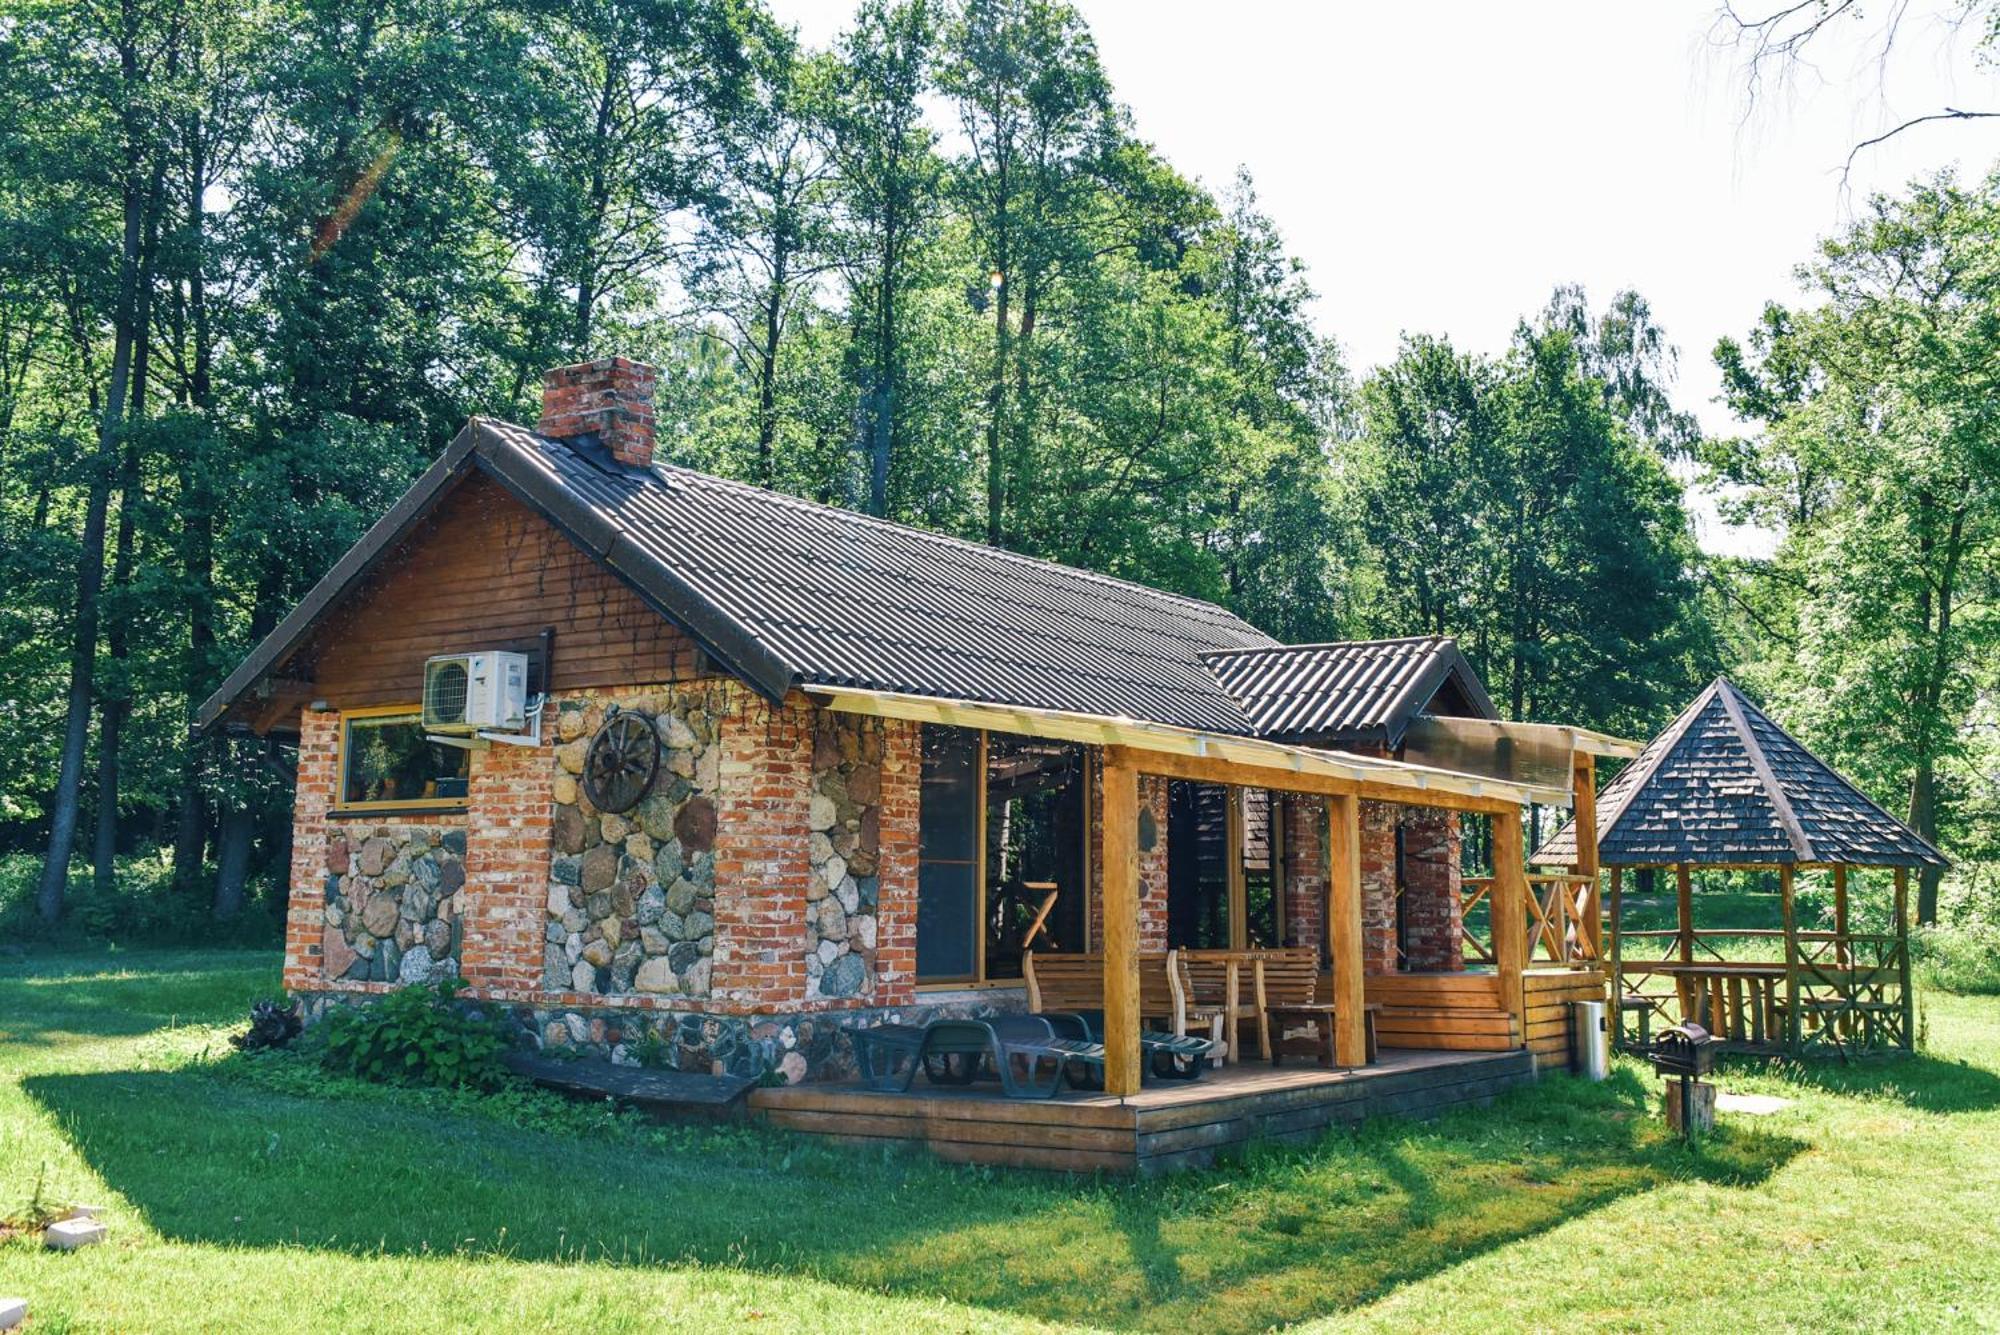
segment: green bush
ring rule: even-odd
[[[243,910],[227,922],[215,920],[211,908],[214,869],[210,868],[197,886],[182,891],[173,884],[169,859],[161,852],[150,851],[118,857],[116,882],[106,894],[97,892],[86,855],[75,862],[66,889],[63,919],[52,928],[40,920],[33,901],[43,859],[32,853],[0,854],[0,940],[68,944],[107,941],[122,945],[196,945],[275,946],[281,942],[279,891],[271,875],[253,878]]]
[[[2000,926],[1974,921],[1937,925],[1915,929],[1911,938],[1912,959],[1921,983],[1940,990],[1964,994],[2000,994]]]
[[[394,990],[371,1005],[333,1008],[322,1023],[322,1062],[332,1072],[390,1083],[495,1089],[513,1079],[500,1059],[509,1044],[499,1023],[467,1013],[454,1002],[463,981],[448,978],[433,987],[413,986]]]

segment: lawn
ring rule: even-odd
[[[23,1204],[44,1172],[49,1195],[106,1204],[113,1242],[70,1257],[0,1242],[0,1293],[30,1297],[34,1330],[497,1329],[653,1330],[665,1327],[947,1330],[1080,1326],[1244,1331],[1299,1321],[1368,1328],[2000,1327],[2000,999],[1927,995],[1928,1055],[1843,1069],[1735,1067],[1724,1084],[1795,1101],[1773,1117],[1738,1116],[1692,1152],[1664,1138],[1653,1079],[1627,1064],[1602,1087],[1554,1077],[1487,1112],[1421,1125],[1384,1121],[1301,1150],[1261,1150],[1244,1163],[1155,1183],[1094,1182],[948,1168],[917,1156],[833,1149],[755,1129],[663,1130],[551,1112],[539,1099],[502,1104],[307,1082],[296,1064],[243,1069],[222,1040],[251,997],[276,987],[276,959],[256,953],[130,953],[0,959],[0,1215]]]

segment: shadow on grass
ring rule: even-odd
[[[1965,1061],[1944,1059],[1921,1053],[1870,1055],[1844,1063],[1831,1057],[1777,1062],[1768,1069],[1795,1083],[1839,1095],[1893,1100],[1915,1110],[1948,1114],[1989,1111],[2000,1107],[2000,1074]]]
[[[32,954],[0,963],[0,1045],[55,1047],[77,1038],[134,1038],[186,1023],[221,1023],[245,1017],[252,1000],[280,991],[279,956],[274,952],[92,952]]]
[[[1251,1330],[1340,1311],[1474,1256],[1553,1227],[1621,1197],[1689,1177],[1743,1186],[1761,1181],[1802,1147],[1790,1139],[1732,1127],[1692,1149],[1666,1140],[1636,1078],[1596,1085],[1554,1078],[1488,1108],[1423,1126],[1384,1120],[1302,1149],[1259,1148],[1225,1169],[1133,1183],[953,1169],[913,1154],[850,1151],[751,1127],[683,1134],[660,1144],[635,1137],[575,1138],[396,1105],[286,1096],[192,1071],[35,1075],[22,1083],[91,1165],[162,1234],[183,1242],[538,1260],[599,1260],[639,1267],[690,1262],[804,1276],[868,1290],[927,1295],[1043,1318],[1123,1327]]]

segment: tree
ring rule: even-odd
[[[898,403],[904,369],[905,295],[912,282],[910,254],[935,228],[933,213],[944,170],[919,101],[928,79],[938,33],[930,0],[864,0],[851,29],[840,38],[819,125],[837,172],[837,189],[846,227],[844,252],[864,380],[859,448],[866,460],[866,511],[881,517],[890,513],[889,484],[897,455]]]
[[[1768,310],[1745,348],[1729,341],[1717,349],[1738,409],[1758,422],[1759,435],[1724,460],[1730,479],[1750,489],[1751,503],[1789,523],[1771,572],[1797,629],[1777,682],[1805,733],[1879,792],[1902,788],[1909,824],[1933,842],[1940,838],[1939,770],[1963,753],[1966,719],[1991,677],[1996,557],[2000,553],[2000,472],[1990,408],[2000,386],[2000,178],[1967,189],[1948,174],[1870,202],[1866,214],[1801,273],[1824,303],[1804,311]],[[1919,883],[1918,918],[1935,921],[1940,873],[1926,868]]]

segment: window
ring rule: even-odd
[[[341,783],[336,808],[372,810],[417,806],[463,805],[467,799],[470,751],[427,741],[418,710],[407,707],[353,712],[342,715]]]
[[[978,925],[981,919],[979,874],[980,764],[983,752],[983,734],[962,728],[927,726],[922,730],[923,763],[920,802],[916,977],[925,981],[978,981],[980,973]]]
[[[1283,903],[1282,809],[1273,792],[1264,789],[1249,788],[1239,789],[1239,824],[1245,928],[1249,948],[1271,948],[1292,943],[1282,939],[1286,920]]]
[[[1085,892],[1088,807],[1085,749],[1072,744],[943,726],[926,726],[922,733],[923,767],[920,811],[916,978],[922,983],[979,983],[1019,978],[1024,941],[1033,929],[1035,949],[1087,949]]]
[[[1176,780],[1168,785],[1168,946],[1175,948],[1230,948],[1236,945],[1229,855],[1230,789],[1223,786]]]

